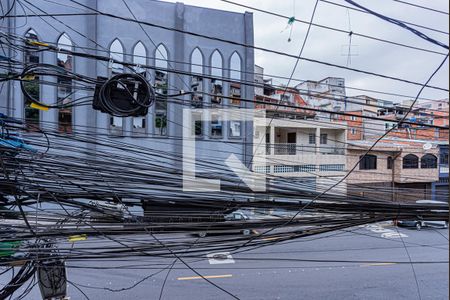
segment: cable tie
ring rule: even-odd
[[[49,47],[49,44],[37,41],[28,40],[27,42],[31,45],[37,46],[48,47]]]
[[[36,76],[33,74],[26,74],[25,76],[21,77],[22,80],[27,81],[32,81],[36,79]]]
[[[49,107],[34,102],[30,104],[30,107],[33,108],[44,111],[48,111],[49,109]]]

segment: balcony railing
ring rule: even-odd
[[[338,147],[322,145],[320,148],[320,153],[324,154],[339,155],[344,155],[345,153],[345,148],[343,147]]]
[[[295,155],[299,154],[303,152],[313,152],[315,151],[313,147],[309,147],[301,145],[293,144],[288,144],[285,143],[281,144],[266,144],[266,154],[270,156],[272,152],[274,156],[275,155]],[[273,150],[273,152],[270,151]]]
[[[315,145],[306,145],[288,144],[285,143],[281,144],[266,144],[266,155],[281,155],[298,155],[303,153],[310,154],[314,154],[316,150]],[[336,147],[332,146],[322,145],[320,148],[320,154],[342,155],[346,154],[345,153],[345,148],[341,147]]]

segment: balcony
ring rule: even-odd
[[[266,155],[276,155],[274,156],[287,155],[292,156],[306,154],[313,154],[318,153],[326,155],[345,155],[345,148],[341,147],[322,145],[317,149],[314,144],[310,145],[300,145],[294,144],[280,143],[278,144],[266,144]]]

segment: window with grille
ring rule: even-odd
[[[421,168],[424,169],[432,169],[437,168],[437,157],[431,154],[425,154],[421,159]]]
[[[377,168],[377,156],[373,155],[366,155],[364,156],[360,156],[360,170],[376,170]]]
[[[411,154],[407,154],[403,159],[403,169],[418,169],[419,167],[419,158],[415,155]]]

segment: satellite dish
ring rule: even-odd
[[[424,144],[423,147],[424,150],[428,150],[432,149],[432,144],[430,143],[426,143],[428,144]]]

